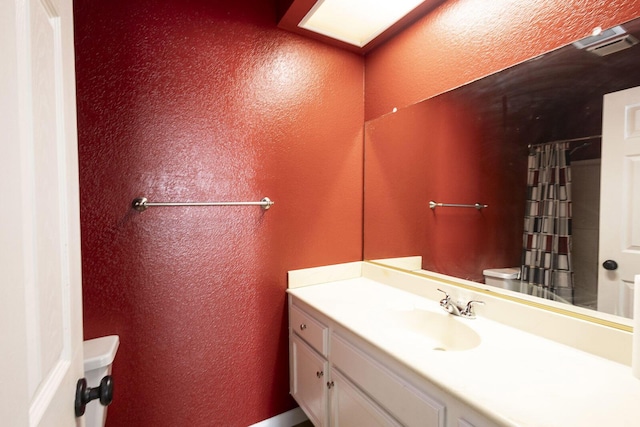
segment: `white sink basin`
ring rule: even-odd
[[[405,311],[392,311],[379,318],[380,332],[386,335],[390,339],[408,342],[421,349],[428,349],[438,351],[461,351],[473,349],[481,343],[480,335],[472,328],[464,323],[475,321],[457,317],[444,312],[440,313],[430,310],[414,309]]]

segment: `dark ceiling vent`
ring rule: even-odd
[[[585,49],[589,52],[599,56],[605,56],[631,47],[638,43],[637,39],[626,32],[624,28],[620,26],[617,26],[610,29],[605,30],[596,35],[590,36],[573,43],[574,46],[579,49]]]

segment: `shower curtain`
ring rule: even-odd
[[[549,299],[553,299],[572,303],[574,286],[571,256],[571,173],[568,147],[569,143],[556,143],[533,147],[528,158],[528,169],[527,200],[524,225],[521,277],[523,285],[527,287],[527,293]]]

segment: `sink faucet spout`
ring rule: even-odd
[[[440,305],[443,309],[451,314],[456,316],[460,316],[463,309],[452,301],[450,295],[446,292],[440,289],[436,289],[439,291],[444,293],[445,297],[440,301]]]
[[[436,289],[439,291],[444,293],[445,297],[440,301],[440,305],[444,310],[453,315],[458,316],[464,317],[472,319],[476,317],[473,307],[474,304],[484,304],[484,301],[477,301],[473,300],[468,302],[466,306],[462,305],[459,305],[452,301],[452,300],[448,293],[440,289]]]

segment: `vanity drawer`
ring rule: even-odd
[[[328,327],[312,317],[312,316],[293,305],[290,305],[290,327],[297,335],[301,337],[319,353],[326,357],[328,348]]]
[[[374,399],[386,410],[407,427],[445,427],[445,406],[432,397],[425,394],[395,375],[360,349],[354,346],[341,337],[333,333],[331,337],[331,362],[337,368]]]

